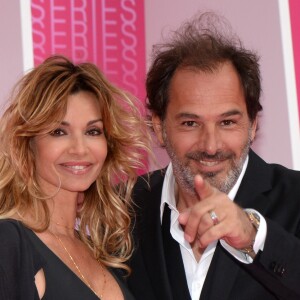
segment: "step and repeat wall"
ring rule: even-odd
[[[32,0],[2,1],[0,13],[1,17],[0,36],[1,40],[0,55],[2,70],[0,74],[0,100],[3,107],[13,85],[22,74],[52,54],[64,54],[75,62],[90,61],[98,65],[110,80],[120,87],[130,92],[144,102],[145,98],[144,84],[153,44],[159,43],[170,31],[174,30],[185,20],[193,16],[196,12],[212,10],[226,17],[247,48],[254,50],[260,55],[263,89],[262,101],[264,108],[260,118],[260,128],[253,147],[266,161],[279,163],[295,169],[300,169],[299,112],[297,97],[297,84],[300,92],[300,17],[300,1],[296,0],[242,0],[191,0],[185,1],[177,0]],[[154,143],[153,148],[162,167],[169,162],[167,154]],[[155,167],[150,165],[150,169]]]
[[[144,86],[145,74],[146,70],[145,57],[144,1],[112,0],[107,1],[87,0],[55,0],[49,1],[31,0],[31,12],[33,45],[34,65],[41,63],[45,58],[52,54],[64,54],[76,63],[87,61],[97,64],[111,81],[132,93],[140,99],[145,99]]]

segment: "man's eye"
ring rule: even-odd
[[[183,125],[190,127],[194,127],[196,124],[196,122],[194,121],[187,121],[183,122]]]
[[[231,120],[225,120],[220,123],[225,126],[229,126],[235,123]]]
[[[58,128],[54,130],[49,134],[52,136],[61,136],[66,134],[65,131],[59,128]]]

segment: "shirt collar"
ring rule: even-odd
[[[163,184],[161,201],[160,210],[161,222],[162,218],[165,204],[168,204],[171,210],[173,210],[177,211],[176,205],[175,192],[176,185],[175,180],[175,178],[173,174],[173,170],[172,163],[169,163],[165,176]],[[242,170],[235,184],[228,194],[228,197],[233,201],[235,197],[240,185],[245,173],[248,164],[249,158],[248,154],[247,156],[243,166]]]

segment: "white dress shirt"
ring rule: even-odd
[[[189,290],[192,300],[199,300],[203,285],[216,247],[217,241],[215,241],[208,245],[201,257],[199,263],[195,258],[191,246],[184,238],[184,233],[178,221],[179,212],[176,207],[175,191],[176,185],[171,162],[167,169],[163,185],[161,204],[161,222],[165,204],[169,206],[171,210],[171,219],[170,232],[173,238],[179,243]],[[266,220],[257,212],[260,217],[260,225],[255,240],[253,248],[256,254],[259,250],[263,250],[265,240],[267,232]],[[252,263],[252,258],[227,244],[224,240],[220,240],[221,245],[238,260],[244,263]],[[228,194],[228,197],[233,200],[237,192],[247,167],[249,158],[247,157],[240,175],[235,185]]]

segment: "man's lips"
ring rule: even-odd
[[[200,173],[217,173],[221,171],[224,167],[224,163],[225,164],[227,160],[226,159],[222,159],[216,160],[206,159],[208,160],[193,160],[193,162],[196,166]]]
[[[213,161],[209,160],[200,160],[199,162],[200,164],[208,167],[212,167],[218,165],[226,160],[217,160]]]
[[[188,154],[187,153],[187,158],[195,162],[199,168],[204,169],[202,168],[207,169],[210,171],[213,169],[217,171],[220,167],[221,169],[224,164],[224,163],[232,158],[232,154],[230,153],[223,152],[219,152],[213,155],[209,155],[208,153],[202,152],[193,152]]]

